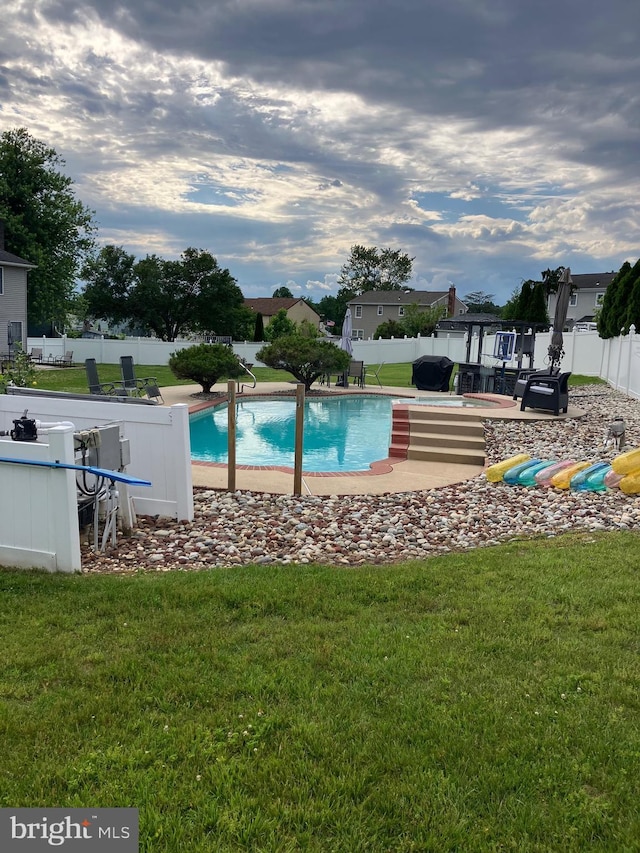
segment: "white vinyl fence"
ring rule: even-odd
[[[24,568],[37,568],[49,571],[76,572],[81,570],[81,561],[75,472],[71,470],[0,462],[0,565]],[[50,429],[45,440],[36,442],[17,442],[9,438],[0,438],[0,458],[44,463],[57,462],[74,464],[73,427],[61,426]]]
[[[640,369],[638,363],[638,340],[634,326],[628,335],[610,340],[602,340],[596,332],[568,332],[563,335],[565,355],[562,360],[562,369],[588,376],[598,376],[606,380],[616,388],[636,397],[640,395]],[[424,355],[437,355],[446,356],[455,362],[480,362],[486,366],[494,365],[497,361],[493,357],[494,335],[485,335],[482,340],[482,352],[478,352],[480,342],[477,334],[471,338],[467,359],[467,334],[452,332],[435,337],[423,337],[381,340],[359,340],[353,342],[354,358],[370,364],[411,362]],[[59,357],[72,350],[76,364],[83,364],[85,358],[92,357],[99,363],[118,363],[121,355],[132,355],[137,365],[154,365],[167,364],[171,352],[194,345],[190,340],[168,343],[146,338],[131,338],[123,340],[52,338],[28,338],[28,352],[34,347],[41,348],[45,359]],[[541,369],[547,365],[551,332],[536,333],[533,366]],[[257,364],[256,354],[263,344],[251,342],[234,342],[233,347],[235,353],[249,362]],[[524,357],[523,366],[529,366],[529,359]],[[515,359],[506,366],[516,367]]]
[[[36,393],[0,394],[0,430],[6,431],[12,428],[14,419],[20,418],[24,411],[28,410],[28,417],[45,422],[72,422],[77,432],[113,422],[120,425],[121,436],[129,440],[131,457],[125,473],[152,482],[151,488],[140,486],[128,486],[136,513],[163,516],[191,522],[194,513],[191,471],[188,410],[187,404],[177,404],[169,407],[119,402],[114,399],[77,399],[72,395],[65,397],[49,395],[41,391]],[[23,449],[29,442],[12,442]]]

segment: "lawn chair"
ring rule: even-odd
[[[101,383],[99,380],[98,372],[95,358],[87,358],[85,361],[85,368],[89,390],[90,394],[105,396],[120,396],[124,397],[128,396],[125,388],[119,383]]]
[[[381,362],[375,370],[371,367],[365,365],[364,370],[364,380],[363,384],[366,384],[367,379],[370,375],[373,377],[380,387],[383,387],[380,377],[380,372],[385,363]]]
[[[43,357],[43,348],[32,348],[29,355],[29,361],[37,363],[42,363]]]
[[[532,378],[551,377],[557,377],[560,369],[556,368],[552,370],[548,369],[544,370],[522,369],[518,374],[518,376],[514,386],[513,397],[511,397],[515,400],[522,398],[528,380]]]
[[[58,366],[67,367],[65,366],[74,367],[73,358],[73,351],[67,351],[64,356],[56,357],[54,364]]]
[[[164,403],[161,392],[155,377],[136,378],[133,356],[121,356],[120,361],[122,380],[122,384],[126,391],[133,396],[141,396],[145,395],[150,399]]]
[[[555,376],[533,376],[528,379],[522,395],[521,412],[527,407],[542,410],[551,411],[557,416],[561,409],[566,415],[568,408],[568,382],[571,372],[566,372]]]

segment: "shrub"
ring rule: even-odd
[[[23,387],[35,385],[36,372],[29,357],[23,350],[20,344],[14,344],[15,356],[14,360],[3,374],[0,374],[0,393],[6,393],[6,386],[12,385]]]
[[[297,333],[279,338],[259,350],[255,358],[272,368],[285,370],[289,372],[309,390],[313,382],[325,374],[346,370],[351,358],[349,354],[331,342]]]
[[[209,393],[213,385],[223,378],[232,379],[239,377],[245,372],[233,350],[224,344],[209,344],[203,343],[172,353],[169,359],[169,367],[174,375],[180,379],[189,379],[201,385],[204,393]]]

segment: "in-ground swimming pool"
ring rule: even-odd
[[[308,472],[355,471],[368,470],[372,462],[387,458],[390,442],[393,402],[408,404],[452,405],[456,400],[458,406],[469,401],[451,397],[393,400],[389,397],[358,394],[306,398],[305,405],[303,451],[303,470]],[[295,398],[244,398],[236,402],[236,464],[241,465],[294,467]],[[190,416],[191,454],[193,460],[224,463],[228,462],[227,407],[226,403]]]

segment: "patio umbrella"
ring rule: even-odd
[[[558,367],[564,354],[563,345],[563,330],[566,320],[573,281],[571,277],[571,273],[570,268],[565,268],[560,278],[556,298],[556,303],[553,324],[553,331],[550,344],[548,351],[550,362],[550,369],[552,370]]]
[[[352,332],[352,320],[350,308],[347,308],[343,322],[340,344],[340,348],[352,355],[353,353],[352,338],[351,340]]]

